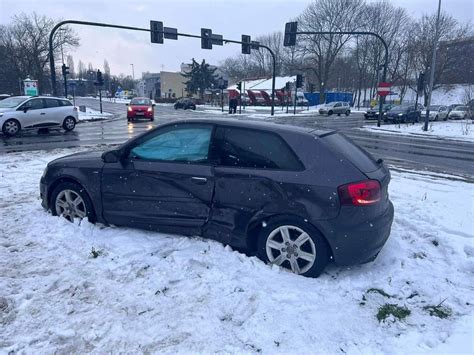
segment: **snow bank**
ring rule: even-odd
[[[38,197],[38,183],[46,163],[73,150],[59,150],[52,152],[14,153],[0,156],[0,326],[0,352],[51,353],[161,352],[170,353],[310,353],[406,353],[473,352],[473,333],[474,213],[473,209],[474,191],[471,184],[456,179],[394,170],[390,191],[396,214],[391,237],[375,262],[346,269],[332,266],[318,279],[304,278],[264,264],[254,257],[248,257],[213,241],[83,223],[76,226],[42,211]],[[376,316],[383,304],[406,306],[410,313],[404,320],[398,320],[392,315],[379,322]],[[449,315],[445,320],[432,315],[423,307],[440,305]]]
[[[106,112],[100,113],[100,111],[94,110],[88,107],[86,107],[86,112],[79,111],[79,109],[77,106],[78,112],[78,117],[79,121],[86,121],[101,120],[113,118],[114,116],[113,114]]]
[[[472,120],[459,120],[459,121],[437,122],[439,121],[430,122],[428,131],[423,131],[424,122],[412,124],[411,123],[403,124],[383,125],[382,127],[368,126],[364,126],[359,129],[387,134],[398,134],[405,135],[443,138],[444,139],[468,141],[474,141],[474,126]]]

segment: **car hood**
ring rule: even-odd
[[[0,108],[0,113],[2,112],[6,112],[16,110],[13,108]]]
[[[48,166],[76,167],[91,167],[98,168],[102,167],[104,163],[101,157],[104,151],[87,151],[85,152],[76,153],[69,155],[65,156],[54,160],[49,163]]]
[[[453,110],[449,113],[452,114],[463,115],[467,112],[465,111],[459,111]]]

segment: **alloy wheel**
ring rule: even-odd
[[[314,243],[310,236],[303,230],[295,226],[288,225],[284,225],[278,227],[270,233],[266,241],[266,251],[269,262],[289,269],[296,274],[303,274],[309,270],[314,265],[316,258],[316,248]]]
[[[72,130],[75,126],[75,124],[74,119],[70,118],[66,118],[64,122],[64,125],[67,130]]]
[[[87,215],[87,209],[84,201],[82,197],[76,192],[72,190],[67,189],[62,191],[57,195],[55,203],[56,214],[65,218],[71,222],[74,222],[75,219],[84,219]]]

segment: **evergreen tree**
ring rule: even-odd
[[[201,99],[203,98],[205,90],[214,87],[216,84],[217,75],[215,75],[216,68],[211,68],[209,64],[203,59],[200,65],[193,57],[192,62],[189,66],[191,68],[189,72],[183,74],[184,77],[188,79],[185,83],[186,87],[188,93],[193,94],[199,93]]]

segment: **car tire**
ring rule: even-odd
[[[50,207],[53,216],[62,216],[72,223],[79,219],[87,218],[89,222],[93,223],[96,221],[94,209],[90,197],[82,186],[73,182],[64,182],[56,186],[51,194]],[[78,197],[80,197],[80,201],[76,202]],[[75,202],[77,205],[74,206]]]
[[[318,277],[322,272],[330,260],[330,249],[325,239],[319,231],[310,224],[295,218],[277,217],[268,221],[266,225],[261,231],[258,238],[258,246],[257,255],[263,262],[276,264],[302,276],[313,277]],[[298,245],[297,240],[304,232],[309,238],[303,238],[304,242]],[[285,242],[283,230],[288,230],[289,241]],[[314,259],[310,261],[312,255]],[[304,252],[304,259],[302,257]],[[291,248],[290,252],[288,247]]]
[[[154,117],[152,117],[151,116],[150,121],[154,121]]]
[[[437,114],[434,119],[434,121],[438,121],[439,117]]]
[[[339,117],[342,115],[339,113],[336,115]]]
[[[345,115],[348,116],[350,115],[350,111],[349,110],[345,112]]]
[[[328,111],[328,116],[332,115],[333,113],[333,111]]]
[[[3,134],[9,137],[12,137],[16,135],[20,132],[21,128],[20,122],[15,119],[9,119],[4,122],[4,123],[2,127]]]
[[[174,106],[175,110],[178,110],[178,107],[176,105]]]
[[[65,118],[62,125],[64,130],[66,131],[70,131],[74,130],[76,123],[75,119],[73,117],[69,116]]]

